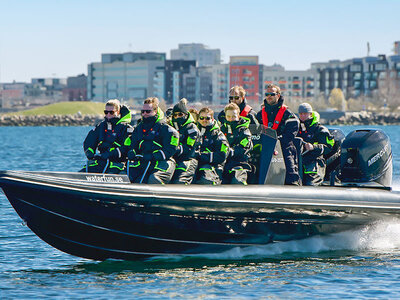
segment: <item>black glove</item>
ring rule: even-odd
[[[128,159],[131,160],[137,160],[137,156],[135,151],[134,150],[130,150],[127,155]]]
[[[106,160],[110,158],[110,152],[108,151],[101,153],[100,156],[101,159]]]
[[[94,158],[94,153],[88,149],[88,150],[85,151],[85,154],[88,160],[90,160]]]

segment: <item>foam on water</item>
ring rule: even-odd
[[[396,191],[400,191],[400,178],[395,178],[392,183],[392,190]]]
[[[317,253],[329,251],[347,250],[356,251],[375,251],[379,252],[400,249],[400,219],[391,219],[393,220],[380,221],[356,230],[323,236],[316,236],[301,240],[274,243],[263,246],[239,247],[220,253],[212,253],[186,256],[170,257],[157,257],[153,259],[181,260],[190,257],[197,258],[231,260],[267,258],[285,254]]]

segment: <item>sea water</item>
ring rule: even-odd
[[[55,299],[95,298],[100,299],[120,298],[129,299],[199,299],[273,299],[324,298],[329,299],[356,298],[377,299],[400,298],[400,220],[394,219],[355,230],[322,237],[318,236],[302,240],[267,245],[233,249],[223,253],[192,256],[170,257],[155,257],[145,261],[134,262],[111,260],[101,262],[88,260],[71,256],[49,246],[30,231],[15,212],[4,195],[0,193],[0,299],[48,298]],[[86,160],[81,145],[90,127],[0,127],[1,146],[0,151],[0,170],[61,171],[75,171],[81,168]],[[384,130],[391,139],[394,165],[393,190],[400,190],[400,126],[369,126]],[[358,127],[342,126],[345,135]]]

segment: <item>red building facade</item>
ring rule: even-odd
[[[230,59],[229,74],[230,72],[230,87],[237,85],[243,86],[246,91],[246,98],[251,105],[259,105],[262,95],[260,95],[260,66],[258,63],[258,56],[231,56]]]

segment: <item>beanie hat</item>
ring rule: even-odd
[[[303,104],[300,104],[298,109],[298,113],[311,113],[313,112],[312,107],[310,104],[306,103],[301,103]]]
[[[188,114],[188,110],[186,104],[187,106],[187,100],[184,98],[182,98],[173,108],[173,113],[177,112],[181,112],[185,114]]]

